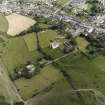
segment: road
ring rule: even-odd
[[[69,53],[64,55],[51,61],[50,61],[44,65],[46,66],[58,61],[74,53],[75,52],[71,52]]]

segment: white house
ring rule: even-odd
[[[55,49],[59,47],[60,46],[60,42],[53,41],[51,42],[50,43],[50,48]]]

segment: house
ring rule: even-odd
[[[36,68],[34,64],[28,64],[20,68],[20,70],[18,70],[17,75],[19,78],[23,77],[28,79],[29,78],[30,78],[35,74]]]
[[[55,49],[59,47],[60,46],[60,42],[54,41],[50,41],[50,45],[48,46],[52,49]]]
[[[26,67],[28,73],[33,73],[35,71],[36,67],[32,64],[28,65]]]
[[[94,28],[90,27],[92,28],[88,29],[88,33],[92,33],[94,30]]]

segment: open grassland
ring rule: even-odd
[[[28,60],[29,61],[33,61],[31,62],[35,63],[36,59],[41,56],[36,50],[32,51],[29,51],[27,44],[25,42],[24,38],[20,36],[21,37],[11,38],[10,38],[6,44],[4,44],[0,45],[2,50],[1,50],[2,52],[1,57],[4,64],[7,68],[10,73],[12,73],[14,68],[18,67],[22,64],[26,64]],[[28,37],[27,35],[27,39],[28,41]],[[32,44],[29,42],[28,42],[28,43]],[[33,33],[31,34],[33,35]],[[31,37],[33,38],[33,36]],[[30,40],[30,37],[29,38]]]
[[[7,32],[8,28],[8,22],[4,15],[2,14],[0,14],[0,31],[5,32]]]
[[[7,21],[8,19],[9,27],[7,33],[12,36],[16,36],[17,35],[25,30],[26,30],[36,23],[37,22],[27,17],[21,15],[15,14],[14,13],[8,16],[6,16]]]
[[[58,80],[63,78],[61,74],[56,68],[51,65],[47,66],[40,71],[40,73],[35,76],[31,79],[27,80],[28,79],[20,79],[15,81],[15,83],[17,87],[18,88],[20,93],[24,99],[26,99],[30,98],[34,95],[41,92],[42,91],[47,87],[51,86],[50,85]]]

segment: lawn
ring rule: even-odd
[[[29,80],[25,79],[20,79],[15,81],[15,83],[17,87],[20,91],[19,91],[23,98],[26,99],[33,97],[31,96],[41,91],[52,84],[53,83],[57,81],[58,80],[63,78],[61,74],[56,68],[51,65],[50,65],[48,66],[47,66],[40,71],[41,72],[32,78],[33,79],[27,79]]]
[[[20,37],[12,38],[10,38],[6,44],[4,43],[1,48],[3,49],[2,52],[1,57],[4,64],[7,68],[8,70],[8,72],[12,73],[14,68],[15,68],[21,65],[21,64],[25,64],[28,62],[26,61],[31,61],[35,63],[36,59],[41,56],[36,50],[32,51],[29,51],[29,50],[25,42],[23,37],[21,35]]]
[[[23,37],[27,46],[30,52],[31,51],[35,51],[37,48],[37,44],[36,40],[37,42],[35,33],[31,33],[31,34],[24,35]]]
[[[3,14],[0,14],[0,31],[5,32],[7,32],[8,28],[8,22]]]

